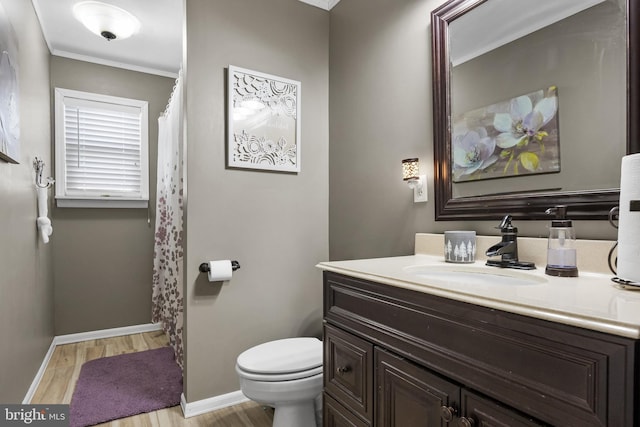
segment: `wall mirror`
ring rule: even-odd
[[[618,204],[621,156],[640,151],[640,80],[640,33],[640,5],[632,0],[451,0],[432,12],[433,97],[434,101],[435,220],[496,219],[508,213],[519,219],[545,219],[545,209],[558,204],[567,204],[572,219],[605,219],[610,209]]]

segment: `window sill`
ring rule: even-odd
[[[56,204],[58,208],[146,208],[148,207],[148,200],[133,200],[111,199],[80,199],[56,198]]]

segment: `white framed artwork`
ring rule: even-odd
[[[287,172],[300,172],[300,104],[301,82],[229,65],[228,72],[228,128],[227,163],[228,167]]]

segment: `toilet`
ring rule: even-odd
[[[322,369],[322,341],[312,337],[282,339],[261,344],[244,351],[237,357],[236,370],[239,376],[241,390],[248,399],[275,408],[273,427],[317,427],[321,413],[321,396],[323,384]]]

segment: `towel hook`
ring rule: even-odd
[[[36,171],[35,185],[40,188],[50,188],[55,181],[52,177],[47,177],[45,182],[42,181],[42,176],[44,169],[45,164],[42,160],[35,156],[33,163],[34,170]]]

